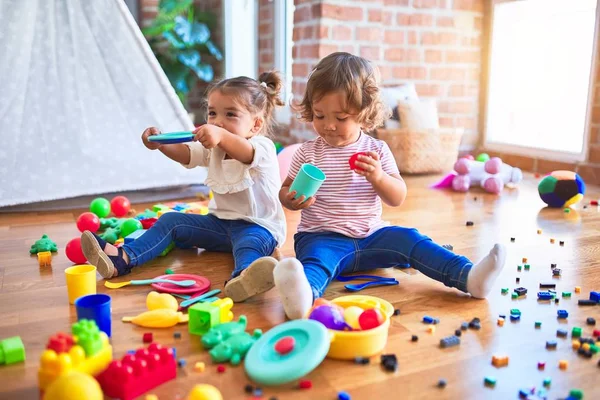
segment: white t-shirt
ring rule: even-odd
[[[234,159],[225,159],[226,154],[221,148],[205,149],[200,142],[190,142],[185,144],[190,148],[190,163],[182,166],[188,168],[201,167],[208,167],[208,174],[205,183],[213,192],[213,198],[209,203],[209,212],[219,218],[230,220],[241,219],[255,223],[269,230],[281,248],[286,238],[286,220],[278,195],[281,186],[278,161],[274,143],[269,139],[260,135],[247,139],[254,148],[254,158],[250,164],[246,164]]]

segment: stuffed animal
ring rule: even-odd
[[[458,159],[454,166],[454,171],[445,177],[439,182],[432,187],[437,188],[453,188],[454,191],[467,192],[471,186],[480,185],[486,192],[497,194],[501,193],[505,185],[509,184],[514,185],[520,182],[523,177],[521,169],[503,163],[500,158],[494,157],[484,162],[470,159],[465,157]]]

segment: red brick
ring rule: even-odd
[[[378,9],[372,9],[368,10],[368,21],[371,22],[381,22],[383,13],[382,10]]]
[[[403,31],[393,30],[386,30],[385,33],[384,38],[384,42],[387,44],[396,44],[396,45],[405,43],[404,42],[404,33]]]
[[[415,31],[408,31],[407,34],[407,43],[410,44],[418,44],[418,33]]]
[[[320,10],[320,14],[321,18],[328,18],[345,21],[361,21],[363,18],[363,12],[362,8],[357,7],[353,7],[339,6],[330,4],[326,4],[321,3],[316,5]]]
[[[453,8],[457,10],[462,10],[479,12],[483,12],[483,4],[485,0],[454,0],[453,3]]]
[[[477,95],[478,86],[476,85],[454,84],[451,84],[449,88],[449,92],[448,93],[449,97],[469,97]]]
[[[306,89],[306,82],[299,82],[296,80],[294,80],[292,84],[293,93],[301,95],[303,95]]]
[[[436,8],[438,7],[437,0],[413,0],[412,5],[415,8]]]
[[[272,51],[274,47],[272,38],[259,38],[259,48],[261,51],[266,50],[270,50]]]
[[[386,61],[402,61],[406,60],[405,50],[402,48],[390,48],[385,50],[385,52],[384,57]]]
[[[473,130],[477,128],[477,122],[476,118],[472,117],[457,117],[456,120],[456,125],[457,127],[461,127],[469,130]]]
[[[383,11],[382,20],[384,25],[387,26],[391,26],[392,24],[393,17],[393,13],[389,11],[385,11],[384,13]]]
[[[439,117],[439,125],[443,127],[454,127],[454,119],[450,117]]]
[[[470,46],[480,48],[481,46],[481,37],[479,36],[475,37],[470,37],[472,38],[466,37],[462,38],[462,40],[461,42],[463,46]]]
[[[440,27],[454,27],[454,18],[452,17],[441,16],[436,18],[436,25]]]
[[[294,48],[297,48],[299,53],[298,56],[300,58],[318,58],[319,56],[319,45],[317,44],[301,44],[303,45],[294,46]]]
[[[589,146],[588,161],[591,163],[597,164],[600,163],[600,144],[592,144]]]
[[[409,0],[384,0],[383,2],[385,6],[408,6],[409,4]]]
[[[454,33],[444,32],[421,32],[421,44],[426,45],[452,45],[456,44],[458,36]]]
[[[261,23],[259,26],[259,34],[262,35],[268,34],[273,32],[273,25],[269,22],[267,23]]]
[[[600,85],[596,85],[593,99],[593,104],[597,105],[600,104]]]
[[[444,92],[444,87],[441,85],[434,84],[416,83],[415,85],[417,94],[420,96],[429,97],[438,97],[443,96]]]
[[[479,66],[478,66],[474,68],[467,68],[466,73],[466,79],[467,81],[476,82],[480,80],[481,76],[481,72],[479,68]]]
[[[307,26],[294,27],[293,32],[293,42],[297,42],[304,39],[313,39],[314,37],[314,32],[317,27],[315,26],[309,26],[311,25]]]
[[[316,30],[316,38],[320,39],[327,38],[330,36],[330,32],[329,34],[330,28],[327,26],[319,26]]]
[[[583,180],[589,185],[596,185],[600,184],[600,167],[588,164],[578,165],[576,170]]]
[[[324,57],[332,53],[339,51],[344,51],[336,45],[323,44],[319,46],[318,53],[318,57],[319,59]]]
[[[478,51],[460,51],[446,50],[446,63],[464,63],[479,64],[481,61],[481,53]]]
[[[301,6],[297,6],[294,11],[293,22],[296,23],[300,22],[311,21],[313,18],[311,10],[311,7],[307,5],[303,5]]]
[[[472,101],[440,101],[438,104],[438,109],[440,113],[446,113],[467,114],[471,113],[476,110],[477,106],[476,102]]]
[[[592,110],[592,123],[596,124],[600,124],[600,106],[594,106]]]
[[[381,48],[380,46],[360,46],[360,56],[365,58],[369,60],[376,61],[380,60]]]
[[[397,24],[401,26],[433,26],[433,16],[429,14],[411,14],[397,13]]]
[[[392,74],[394,78],[403,79],[425,79],[427,74],[427,69],[424,67],[414,67],[398,66],[393,68]]]
[[[443,52],[440,50],[431,50],[427,49],[426,51],[425,49],[425,62],[428,63],[441,63],[443,60]]]
[[[261,64],[266,63],[273,63],[273,54],[271,53],[261,53],[260,56],[260,62]]]
[[[430,71],[430,79],[439,80],[464,80],[466,73],[465,69],[458,68],[442,67],[433,67]]]
[[[351,40],[352,38],[352,32],[353,34],[352,28],[342,25],[337,25],[333,27],[333,39],[336,40]]]
[[[309,72],[309,68],[308,64],[302,63],[293,63],[292,66],[292,75],[295,76],[300,77],[304,77],[308,76]]]
[[[260,21],[272,20],[273,18],[272,11],[273,11],[272,7],[260,7],[259,14]]]
[[[354,53],[355,51],[355,46],[353,45],[341,45],[337,51],[350,53]]]
[[[409,48],[405,50],[405,52],[406,60],[410,62],[420,62],[422,58],[421,53],[419,49],[411,48]]]
[[[382,32],[380,28],[374,27],[356,27],[356,39],[359,40],[375,42],[380,42],[382,37]]]
[[[392,67],[390,66],[380,66],[379,69],[381,75],[381,79],[384,81],[390,80],[393,78]]]

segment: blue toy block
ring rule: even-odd
[[[437,324],[439,323],[439,319],[428,316],[424,316],[422,322],[428,324]]]
[[[520,314],[511,314],[510,317],[511,321],[516,321],[520,320],[521,316]]]
[[[126,244],[130,243],[134,241],[143,235],[146,231],[146,230],[141,229],[136,231],[135,231],[130,234],[124,238],[124,243]]]
[[[598,303],[600,303],[600,292],[598,292],[593,291],[589,293],[591,294],[590,295],[589,299]]]
[[[550,300],[554,297],[552,293],[545,291],[541,292],[538,292],[538,300]]]
[[[452,335],[454,336],[449,336],[440,340],[440,347],[445,348],[455,346],[460,344],[460,338],[456,336]]]
[[[568,312],[565,310],[558,310],[557,313],[557,317],[560,319],[564,319],[568,318]]]

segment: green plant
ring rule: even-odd
[[[222,53],[215,43],[211,39],[211,30],[213,30],[216,19],[212,13],[197,10],[192,0],[161,0],[158,7],[158,14],[151,25],[142,29],[156,57],[183,104],[187,106],[187,97],[191,89],[197,84],[198,80],[209,82],[213,80],[214,74],[213,68],[207,61],[208,55],[219,61],[222,61]]]

